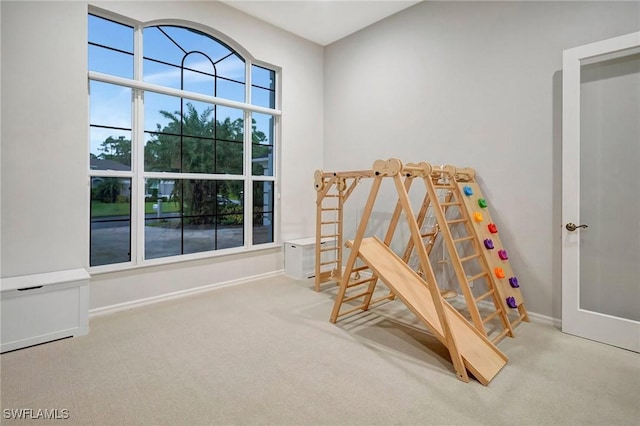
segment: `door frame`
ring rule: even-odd
[[[580,230],[569,232],[564,225],[571,222],[580,225],[580,108],[581,66],[587,63],[594,63],[635,53],[640,50],[640,32],[637,32],[565,50],[563,54],[562,83],[563,102],[562,111],[562,253],[562,331],[571,334],[638,352],[640,352],[640,322],[580,309],[579,289],[580,275]]]

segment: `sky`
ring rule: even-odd
[[[199,33],[178,28],[162,26],[162,31],[155,27],[146,27],[143,32],[143,56],[169,63],[179,65],[184,58],[186,67],[211,74],[214,74],[214,60],[216,75],[238,82],[219,79],[216,96],[244,103],[245,63],[227,47]],[[109,47],[109,49],[89,44],[89,70],[126,78],[133,79],[133,28],[98,17],[89,15],[89,42]],[[132,125],[132,89],[93,80],[90,84],[90,124],[130,129]],[[171,112],[180,111],[180,100],[173,97],[145,91],[144,130],[156,130],[158,123],[163,127],[169,121],[158,111],[163,110]],[[148,60],[143,60],[143,81],[180,90],[180,68]],[[184,77],[184,90],[214,96],[213,77],[201,73],[185,70]],[[131,138],[131,131],[90,127],[90,153],[100,155],[99,145],[109,136]],[[255,65],[252,69],[252,81],[254,85],[270,87],[270,72]],[[252,87],[252,104],[271,108],[269,90]],[[228,117],[232,120],[244,117],[241,109],[217,106],[218,121]],[[253,113],[258,129],[269,136],[269,115]],[[200,112],[210,105],[196,101],[190,101]]]

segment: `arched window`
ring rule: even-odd
[[[90,164],[91,198],[90,267],[110,269],[135,264],[205,256],[274,246],[277,209],[275,193],[277,183],[275,138],[280,112],[276,107],[276,69],[257,62],[199,27],[173,23],[146,25],[89,13],[88,30],[90,101]]]

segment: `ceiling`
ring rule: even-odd
[[[266,22],[321,45],[325,46],[421,1],[421,0],[275,0],[220,0],[227,5]]]

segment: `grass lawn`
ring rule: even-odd
[[[98,201],[92,201],[91,206],[91,217],[120,216],[127,216],[130,212],[130,203],[105,203]],[[168,202],[162,202],[162,211],[167,213],[180,212],[180,206],[178,203]],[[156,202],[145,202],[145,213],[157,213],[153,206]]]

